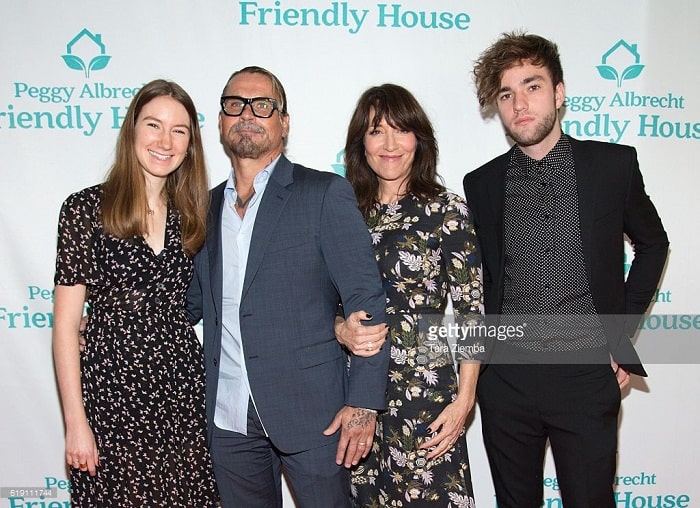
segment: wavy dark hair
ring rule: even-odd
[[[411,132],[415,135],[417,142],[416,151],[407,182],[406,191],[422,200],[432,199],[445,189],[438,179],[437,171],[438,147],[433,127],[425,112],[413,95],[404,87],[394,84],[384,84],[369,88],[361,96],[352,115],[347,134],[345,150],[346,175],[356,194],[359,208],[364,216],[368,216],[378,196],[379,186],[378,178],[367,162],[364,144],[364,138],[370,127],[376,128],[383,119],[392,127]]]
[[[186,155],[180,167],[168,176],[164,189],[168,203],[177,209],[181,218],[181,235],[183,248],[188,255],[193,256],[204,244],[207,211],[209,203],[208,182],[198,117],[193,101],[184,89],[175,82],[159,79],[145,84],[132,100],[121,127],[117,142],[115,160],[103,184],[102,219],[105,232],[120,238],[126,238],[146,235],[148,207],[145,178],[135,151],[135,129],[136,121],[144,106],[157,97],[169,96],[181,103],[189,116],[190,137]]]
[[[550,41],[540,36],[519,31],[515,31],[502,34],[500,38],[482,53],[474,64],[473,74],[479,103],[482,108],[489,106],[495,102],[501,87],[501,78],[504,72],[512,67],[527,61],[536,66],[542,66],[549,71],[554,87],[563,82],[563,71],[557,45]]]

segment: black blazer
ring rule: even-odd
[[[569,138],[574,155],[579,207],[579,218],[586,271],[594,303],[604,325],[609,349],[614,359],[628,371],[645,376],[645,372],[630,340],[634,333],[653,296],[664,267],[668,250],[668,238],[655,208],[645,191],[635,149],[628,146]],[[503,296],[504,258],[503,222],[505,191],[505,176],[513,148],[465,176],[463,181],[466,198],[473,215],[475,227],[482,251],[484,278],[484,295],[486,315],[497,315],[501,313]],[[634,259],[626,281],[624,277],[624,234],[628,237],[634,248]]]

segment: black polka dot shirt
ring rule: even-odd
[[[512,346],[536,352],[578,351],[604,347],[606,341],[600,321],[597,316],[586,273],[579,222],[579,209],[573,153],[568,138],[563,135],[552,150],[541,160],[537,161],[525,155],[517,146],[513,152],[506,175],[504,218],[504,235],[505,257],[503,314],[518,316],[527,323],[525,337],[509,341]]]

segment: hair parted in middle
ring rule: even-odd
[[[542,66],[548,70],[554,86],[563,83],[563,71],[557,45],[551,41],[534,34],[528,34],[523,31],[515,31],[502,34],[500,38],[482,53],[474,64],[473,74],[479,103],[482,108],[486,107],[494,103],[500,90],[502,76],[505,71],[526,61],[536,66]]]
[[[438,147],[433,127],[427,115],[414,96],[402,86],[389,83],[367,89],[359,99],[350,121],[346,138],[345,151],[346,177],[354,189],[362,215],[367,217],[378,197],[379,185],[378,178],[369,165],[365,154],[364,139],[370,128],[376,128],[383,119],[392,127],[411,132],[415,135],[417,143],[414,159],[407,182],[406,191],[423,200],[431,199],[444,190],[444,186],[437,180]]]
[[[133,98],[125,115],[118,137],[115,159],[103,185],[102,219],[105,232],[120,238],[145,235],[147,230],[147,211],[146,184],[142,169],[135,152],[136,122],[144,106],[154,99],[163,96],[172,97],[184,107],[188,114],[190,136],[186,156],[180,167],[167,177],[164,191],[169,205],[174,207],[180,214],[182,244],[186,253],[192,257],[204,243],[209,200],[208,179],[197,111],[189,94],[177,83],[158,78],[144,85]]]

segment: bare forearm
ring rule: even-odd
[[[83,404],[80,371],[79,334],[80,318],[81,320],[85,291],[83,286],[57,286],[55,291],[54,322],[52,342],[55,367],[58,385],[66,426],[76,422],[82,422],[85,418],[85,412]]]
[[[459,366],[459,382],[456,403],[466,405],[469,412],[474,405],[476,388],[481,363],[477,361],[462,361]]]

